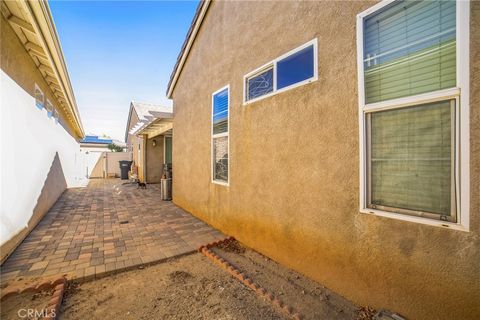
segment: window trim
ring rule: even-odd
[[[255,102],[275,95],[294,88],[310,83],[314,82],[318,80],[318,40],[319,39],[315,38],[270,61],[250,72],[243,76],[243,105],[247,105]],[[314,70],[314,76],[277,90],[277,63],[282,60],[310,46],[313,45],[313,50],[314,62],[313,66]],[[260,96],[249,100],[247,100],[247,80],[269,69],[269,68],[273,68],[273,91],[265,95]]]
[[[373,103],[367,105],[365,101],[363,46],[363,21],[369,15],[396,1],[394,0],[384,0],[357,15],[357,66],[358,88],[359,140],[359,163],[360,181],[359,213],[369,214],[406,221],[469,232],[470,192],[470,129],[469,125],[470,117],[469,94],[470,68],[469,64],[470,8],[469,1],[456,1],[456,64],[457,82],[456,87],[422,94]],[[422,217],[417,215],[413,216],[402,213],[367,208],[368,185],[368,162],[366,114],[373,112],[410,106],[443,100],[450,100],[455,99],[458,104],[455,109],[455,174],[456,202],[456,222],[450,222]]]
[[[211,161],[211,183],[220,185],[228,187],[230,183],[230,164],[231,160],[230,149],[230,105],[231,101],[230,88],[230,84],[227,84],[211,94],[211,115],[210,113],[211,120],[211,153],[210,157]],[[228,167],[227,165],[228,175],[227,182],[222,180],[218,180],[214,179],[215,173],[214,164],[214,147],[213,143],[215,138],[225,137],[226,135],[227,139],[228,148],[227,146],[228,154]],[[215,95],[225,90],[227,88],[228,100],[228,104],[227,111],[228,109],[227,126],[228,130],[226,132],[214,134],[213,131],[213,127],[214,97]]]

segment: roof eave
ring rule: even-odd
[[[201,0],[196,12],[189,30],[183,44],[170,78],[167,89],[167,98],[172,99],[172,94],[178,79],[185,63],[191,48],[199,31],[200,27],[202,23],[212,0]]]

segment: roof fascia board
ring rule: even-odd
[[[77,107],[74,95],[63,54],[53,20],[48,5],[45,1],[19,1],[19,2],[32,18],[32,26],[36,32],[38,40],[41,42],[47,56],[48,61],[50,61],[54,75],[59,80],[61,88],[68,100],[67,106],[71,114],[74,118],[77,134],[81,138],[83,138],[84,134],[83,128]]]
[[[174,68],[171,81],[167,89],[167,98],[172,99],[172,96],[174,88],[182,70],[192,46],[198,33],[207,11],[212,1],[210,0],[204,0],[201,2],[202,6],[198,15],[195,21],[194,20],[194,25],[191,33],[187,36],[185,48],[180,52],[180,58]]]

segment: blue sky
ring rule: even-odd
[[[123,141],[130,102],[132,100],[171,105],[171,101],[166,98],[165,93],[170,75],[199,1],[49,1],[50,6],[60,39],[84,128],[86,133],[104,134]]]

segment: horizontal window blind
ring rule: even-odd
[[[452,87],[456,86],[456,1],[436,1],[396,1],[389,6],[368,17],[364,21],[364,65],[365,95],[366,103],[371,103],[423,93]]]
[[[213,100],[213,113],[212,117],[213,119],[213,135],[228,132],[228,114],[229,110],[228,101],[228,89],[226,89],[214,95]]]
[[[371,207],[381,206],[433,213],[440,215],[451,216],[451,210],[453,152],[452,143],[454,128],[454,101],[444,101],[434,103],[405,108],[376,112],[369,115],[370,123],[370,163]]]

